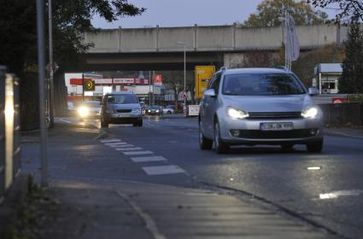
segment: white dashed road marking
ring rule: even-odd
[[[153,152],[151,151],[135,151],[133,152],[123,152],[123,154],[130,156],[136,155],[140,155],[153,154]]]
[[[163,161],[167,161],[167,159],[161,156],[151,156],[149,157],[132,157],[131,159],[132,161],[137,163],[144,162],[150,162]]]
[[[159,175],[172,174],[181,173],[185,173],[187,172],[178,166],[176,165],[167,165],[165,166],[157,166],[145,167],[141,168],[145,171],[146,174],[151,175]]]
[[[101,143],[106,143],[119,142],[122,140],[118,139],[107,139],[105,140],[100,140]]]
[[[120,151],[125,148],[135,147],[135,146],[130,144],[127,144],[123,145],[119,145],[113,149]]]
[[[128,143],[125,142],[120,142],[116,143],[108,143],[104,145],[111,147],[116,147],[120,145],[124,145]]]
[[[131,157],[130,159],[135,163],[159,162],[164,162],[169,161],[165,157],[159,156],[154,156],[152,151],[144,150],[140,147],[137,147],[133,145],[123,141],[119,139],[113,138],[115,139],[110,139],[100,140],[101,143],[114,149],[117,151],[121,151],[124,155]],[[178,174],[182,173],[186,174],[185,170],[176,165],[165,165],[161,166],[151,166],[141,167],[146,174],[151,176],[155,175],[159,175]],[[132,156],[137,156],[133,158]]]
[[[117,148],[118,151],[131,151],[142,150],[142,148],[140,147],[126,147],[124,148]]]

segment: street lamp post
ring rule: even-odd
[[[37,44],[38,48],[37,52],[38,56],[38,76],[39,98],[39,107],[40,129],[40,148],[41,170],[41,183],[42,187],[48,187],[48,170],[47,147],[47,131],[45,119],[45,101],[46,97],[45,92],[45,81],[44,83],[45,77],[45,44],[44,35],[45,37],[44,28],[44,0],[36,0],[37,22]]]
[[[52,12],[52,0],[48,0],[48,25],[49,45],[49,88],[50,88],[48,101],[49,105],[49,123],[50,127],[53,127],[54,123],[54,72],[53,51],[53,30],[52,23],[53,25]]]
[[[184,114],[186,114],[187,106],[187,102],[186,85],[186,43],[184,42],[177,42],[177,44],[182,45],[183,45],[183,89],[184,87],[183,92],[184,90],[183,95],[184,104],[183,108]]]

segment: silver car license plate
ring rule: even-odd
[[[291,122],[265,122],[260,124],[260,129],[264,131],[271,131],[288,130],[292,130],[293,128],[293,123]]]

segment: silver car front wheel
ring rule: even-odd
[[[229,146],[228,144],[223,142],[220,136],[220,127],[218,121],[216,121],[214,127],[214,142],[215,150],[217,154],[222,154],[227,152],[229,148]]]

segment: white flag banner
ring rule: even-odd
[[[285,37],[284,41],[285,45],[285,55],[287,59],[291,62],[291,61],[295,61],[298,59],[300,51],[300,46],[297,34],[294,20],[292,16],[288,14],[285,19]]]

